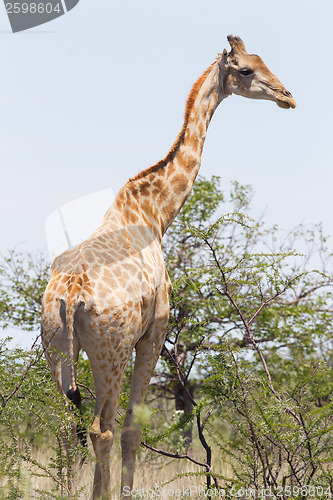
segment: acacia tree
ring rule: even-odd
[[[193,278],[193,269],[204,263],[203,245],[200,240],[193,238],[190,233],[186,230],[189,225],[202,229],[209,226],[210,221],[224,199],[223,193],[219,190],[219,180],[216,176],[208,180],[199,177],[192,194],[180,213],[175,222],[169,229],[165,239],[164,250],[167,266],[173,286],[173,292],[171,298],[171,313],[166,342],[162,352],[163,362],[158,387],[163,390],[165,397],[168,393],[175,402],[175,410],[183,412],[185,416],[190,414],[195,406],[193,400],[196,384],[192,369],[195,364],[198,348],[203,340],[209,338],[209,333],[213,334],[216,329],[212,321],[208,321],[201,304],[201,283]],[[192,435],[191,426],[187,426],[183,433],[186,447],[191,443]]]
[[[166,262],[174,287],[171,303],[171,316],[166,345],[163,356],[170,370],[168,391],[173,388],[177,408],[188,405],[186,399],[193,390],[188,380],[190,372],[185,378],[191,388],[184,395],[178,385],[177,365],[187,374],[202,342],[222,342],[227,334],[231,334],[234,344],[244,348],[250,344],[248,333],[244,329],[237,310],[224,293],[223,279],[228,280],[229,291],[235,294],[239,305],[244,307],[251,320],[251,327],[258,342],[268,345],[274,341],[276,349],[294,343],[301,336],[303,345],[316,349],[318,344],[316,335],[309,329],[306,336],[300,329],[300,323],[316,323],[317,336],[320,328],[323,334],[330,335],[332,283],[328,268],[332,260],[321,225],[310,228],[299,227],[285,234],[276,227],[267,228],[262,220],[255,221],[250,218],[251,189],[235,183],[228,199],[224,198],[219,188],[219,179],[215,176],[209,181],[199,178],[194,188],[193,194],[168,232],[165,246]],[[312,263],[321,267],[316,271],[311,271]],[[222,212],[226,215],[218,217]]]
[[[0,255],[0,325],[4,328],[9,326],[16,327],[28,331],[37,330],[39,327],[43,293],[49,279],[50,265],[46,256],[42,252],[34,253],[28,253],[15,249],[8,251],[6,255]]]
[[[289,497],[287,487],[292,487],[304,496],[306,487],[315,486],[331,486],[332,478],[326,467],[332,449],[332,382],[326,384],[333,375],[322,354],[331,352],[332,320],[332,281],[325,268],[331,259],[320,227],[315,231],[297,230],[293,239],[302,237],[313,248],[314,234],[319,255],[325,266],[321,271],[308,271],[305,266],[309,258],[310,250],[304,260],[289,248],[289,239],[272,252],[271,246],[277,245],[276,230],[265,233],[265,244],[255,237],[256,226],[242,213],[234,213],[231,218],[252,242],[234,256],[218,236],[220,229],[227,236],[226,220],[231,220],[230,215],[221,219],[205,231],[191,231],[205,243],[213,264],[204,272],[210,275],[209,288],[215,291],[217,302],[222,311],[231,310],[220,325],[223,329],[223,343],[206,344],[206,348],[218,353],[209,356],[208,376],[205,383],[205,393],[210,395],[210,400],[226,413],[226,421],[232,428],[232,438],[227,442],[221,438],[219,445],[236,461],[241,461],[242,467],[233,465],[234,476],[230,482],[234,486],[260,489],[270,487],[278,494],[280,487],[284,498]],[[211,435],[217,437],[216,428]],[[268,235],[272,241],[268,246]]]
[[[232,210],[212,223],[213,213],[196,219],[195,196],[189,203],[190,218],[186,211],[171,235],[171,244],[167,246],[169,269],[173,274],[175,288],[172,303],[172,318],[168,335],[169,349],[165,355],[166,365],[171,367],[167,377],[160,373],[165,385],[172,377],[182,389],[179,393],[193,405],[192,417],[198,417],[198,401],[204,401],[205,428],[213,441],[219,435],[217,443],[232,459],[233,479],[222,477],[225,485],[254,486],[257,492],[263,487],[309,486],[331,483],[331,477],[324,467],[331,450],[331,412],[332,376],[330,362],[332,355],[332,282],[330,273],[332,258],[320,225],[311,229],[300,227],[285,236],[276,227],[267,229],[262,221],[253,221],[249,216],[249,190],[235,183],[231,194]],[[216,185],[198,182],[196,195],[200,188],[214,190]],[[227,441],[219,431],[228,427],[232,437]],[[321,267],[311,272],[312,262]],[[298,246],[305,254],[296,252]],[[215,207],[223,201],[221,196]],[[207,462],[212,463],[207,452]],[[181,245],[174,245],[177,238]],[[218,425],[212,423],[216,417]]]

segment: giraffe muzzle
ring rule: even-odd
[[[296,106],[296,103],[294,99],[292,98],[291,98],[287,100],[281,100],[279,99],[276,101],[278,106],[281,108],[286,109],[292,108],[293,110]]]

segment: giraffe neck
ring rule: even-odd
[[[123,213],[126,224],[141,224],[151,226],[162,236],[179,212],[186,200],[192,188],[200,167],[202,151],[208,127],[214,112],[218,105],[225,96],[222,90],[219,60],[216,60],[194,85],[187,102],[184,125],[176,141],[166,157],[155,165],[139,173],[135,178],[130,180],[119,193],[117,199],[118,209]]]

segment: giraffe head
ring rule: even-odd
[[[220,65],[223,70],[223,92],[227,95],[232,93],[254,99],[264,99],[274,101],[279,107],[287,109],[296,107],[296,104],[290,92],[286,89],[275,75],[270,71],[261,58],[257,55],[247,53],[244,43],[240,37],[230,35],[227,37],[232,50],[228,53],[225,49],[220,57]]]

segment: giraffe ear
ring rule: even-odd
[[[226,68],[231,65],[229,64],[231,63],[230,60],[229,55],[226,49],[224,49],[222,55],[221,53],[220,64],[221,66]]]

